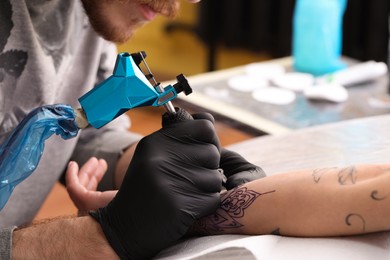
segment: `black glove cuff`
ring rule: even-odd
[[[253,169],[242,171],[228,177],[225,186],[227,190],[233,189],[234,188],[245,183],[253,181],[261,178],[266,177],[266,175],[262,168],[255,166]]]
[[[121,259],[135,259],[128,256],[125,250],[120,241],[117,237],[114,232],[107,223],[107,222],[102,211],[104,211],[104,208],[96,211],[91,211],[90,210],[89,215],[99,223],[106,238],[106,239],[110,245],[119,257]]]
[[[237,173],[247,171],[251,171],[256,170],[257,166],[249,162],[240,155],[237,153],[222,147],[221,152],[220,166],[224,171],[225,175],[228,177]]]

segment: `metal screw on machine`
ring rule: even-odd
[[[145,65],[146,68],[148,72],[147,78],[152,80],[154,84],[154,86],[159,93],[163,93],[164,89],[162,85],[156,81],[150,69],[145,60],[146,56],[145,52],[139,52],[131,55],[136,62],[139,60],[138,56],[139,56]],[[177,83],[173,85],[177,93],[184,91],[185,95],[188,95],[193,92],[187,80],[183,74],[181,74],[176,77],[178,81]],[[163,106],[167,111],[168,112],[172,114],[176,114],[176,112],[174,106],[173,106],[171,101],[167,101]]]
[[[182,109],[180,109],[174,113],[170,113],[170,112],[164,114],[162,120],[163,127],[170,123],[179,122],[187,120],[192,120],[193,118],[191,114],[190,114],[186,111]],[[183,74],[181,74],[176,77],[177,81],[177,83],[173,85],[177,93],[184,92],[186,96],[192,93],[192,89],[189,84],[187,80]]]
[[[175,88],[175,89],[177,93],[183,92],[184,90],[185,95],[188,95],[192,93],[192,89],[189,84],[187,79],[186,78],[183,74],[181,74],[176,77],[176,78],[178,82],[172,86]]]

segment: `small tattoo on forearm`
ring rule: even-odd
[[[280,230],[280,228],[278,228],[274,230],[271,232],[271,235],[281,235]]]
[[[338,182],[342,185],[351,185],[356,183],[356,178],[357,180],[356,173],[356,168],[353,166],[352,166],[341,169],[338,174]],[[314,182],[318,184],[323,175],[330,171],[337,169],[337,167],[331,167],[327,168],[315,169],[312,174]]]
[[[318,183],[323,175],[328,172],[332,170],[336,169],[336,167],[329,167],[331,168],[327,168],[315,169],[312,174],[313,178],[315,183]]]
[[[351,185],[356,183],[356,168],[353,166],[350,167],[342,168],[338,174],[338,180],[341,185]]]
[[[349,213],[345,219],[345,221],[348,226],[351,226],[352,224],[352,219],[356,219],[360,221],[362,224],[362,231],[365,232],[365,224],[366,226],[365,220],[361,215],[352,213],[350,215]]]
[[[378,192],[379,191],[375,190],[371,192],[371,198],[374,200],[378,200],[378,201],[386,199],[386,196],[378,196]]]

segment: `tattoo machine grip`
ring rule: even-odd
[[[190,114],[185,110],[181,108],[175,107],[176,112],[175,114],[167,112],[163,114],[162,119],[162,126],[165,127],[172,124],[177,123],[188,120],[193,120],[193,118],[191,114]]]

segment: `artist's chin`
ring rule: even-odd
[[[137,23],[137,25],[127,26],[129,27],[125,26],[114,25],[108,26],[110,24],[106,23],[105,22],[104,26],[96,24],[94,24],[92,20],[91,23],[94,29],[100,36],[109,41],[114,42],[120,44],[124,43],[130,40],[137,29],[145,24],[146,23]]]
[[[100,36],[104,38],[104,39],[118,44],[122,44],[128,41],[132,38],[133,34],[133,31],[126,31],[128,32],[120,31],[122,32],[115,33],[111,33],[105,34],[101,33]]]
[[[112,2],[111,5],[109,1],[97,0],[99,4],[93,5],[93,3],[88,0],[83,0],[85,10],[91,24],[96,32],[105,39],[117,43],[123,43],[129,40],[137,29],[152,19],[152,11],[144,10],[144,15],[139,10],[141,6],[138,4],[128,5],[123,4],[117,0]],[[142,16],[148,15],[149,20]],[[128,11],[133,9],[133,12]]]

